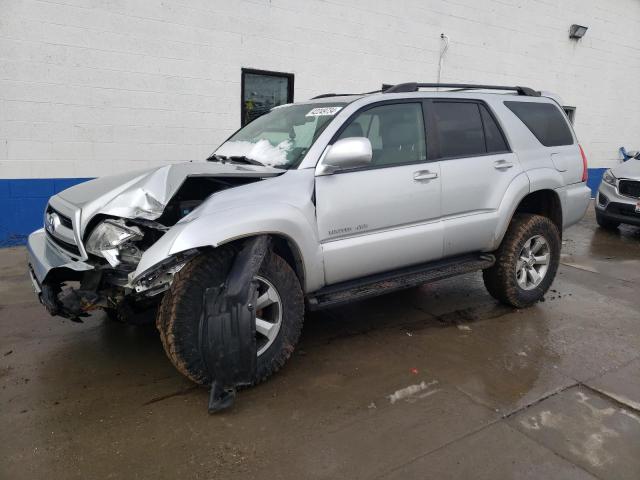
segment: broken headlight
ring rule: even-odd
[[[85,246],[87,252],[105,258],[112,267],[119,265],[121,261],[121,254],[131,248],[130,242],[143,238],[143,234],[139,227],[133,226],[127,226],[123,220],[119,219],[107,219],[97,225],[90,234]]]

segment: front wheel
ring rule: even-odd
[[[210,384],[212,379],[204,363],[199,342],[199,324],[203,308],[204,291],[209,287],[221,285],[225,280],[232,264],[235,253],[234,249],[224,247],[195,258],[177,273],[170,289],[163,298],[156,322],[165,351],[174,366],[183,374],[198,384]],[[280,369],[292,353],[301,332],[304,315],[303,293],[296,274],[286,261],[271,251],[265,258],[255,279],[258,285],[258,298],[256,306],[256,325],[257,369],[255,383],[261,382]]]
[[[527,307],[540,300],[549,288],[555,277],[559,263],[561,243],[558,229],[550,219],[539,215],[527,214],[519,214],[514,217],[496,254],[496,263],[490,268],[483,271],[483,277],[486,288],[493,297],[504,303],[519,308]]]

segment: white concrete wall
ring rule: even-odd
[[[593,167],[614,165],[619,145],[640,148],[640,0],[407,0],[403,1],[333,0],[278,0],[228,1],[214,0],[0,0],[0,178],[82,177],[97,176],[162,162],[201,159],[240,125],[240,67],[295,73],[295,99],[302,100],[323,92],[357,92],[379,88],[382,82],[436,81],[441,31],[451,38],[441,81],[525,85],[558,93],[568,105],[577,106],[576,129]],[[584,39],[578,42],[568,39],[568,29],[573,22],[590,27]]]

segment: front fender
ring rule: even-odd
[[[254,204],[207,213],[191,220],[178,223],[144,253],[132,278],[133,282],[160,263],[175,254],[196,248],[217,247],[234,240],[261,234],[271,234],[283,236],[292,242],[297,248],[303,264],[305,284],[303,288],[307,292],[323,287],[324,277],[322,254],[312,212],[304,212],[298,208],[285,203],[271,203],[267,205]]]

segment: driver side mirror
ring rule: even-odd
[[[372,160],[372,147],[368,138],[364,137],[352,137],[339,140],[330,147],[322,159],[318,175],[326,175],[334,173],[341,170],[369,166]]]

